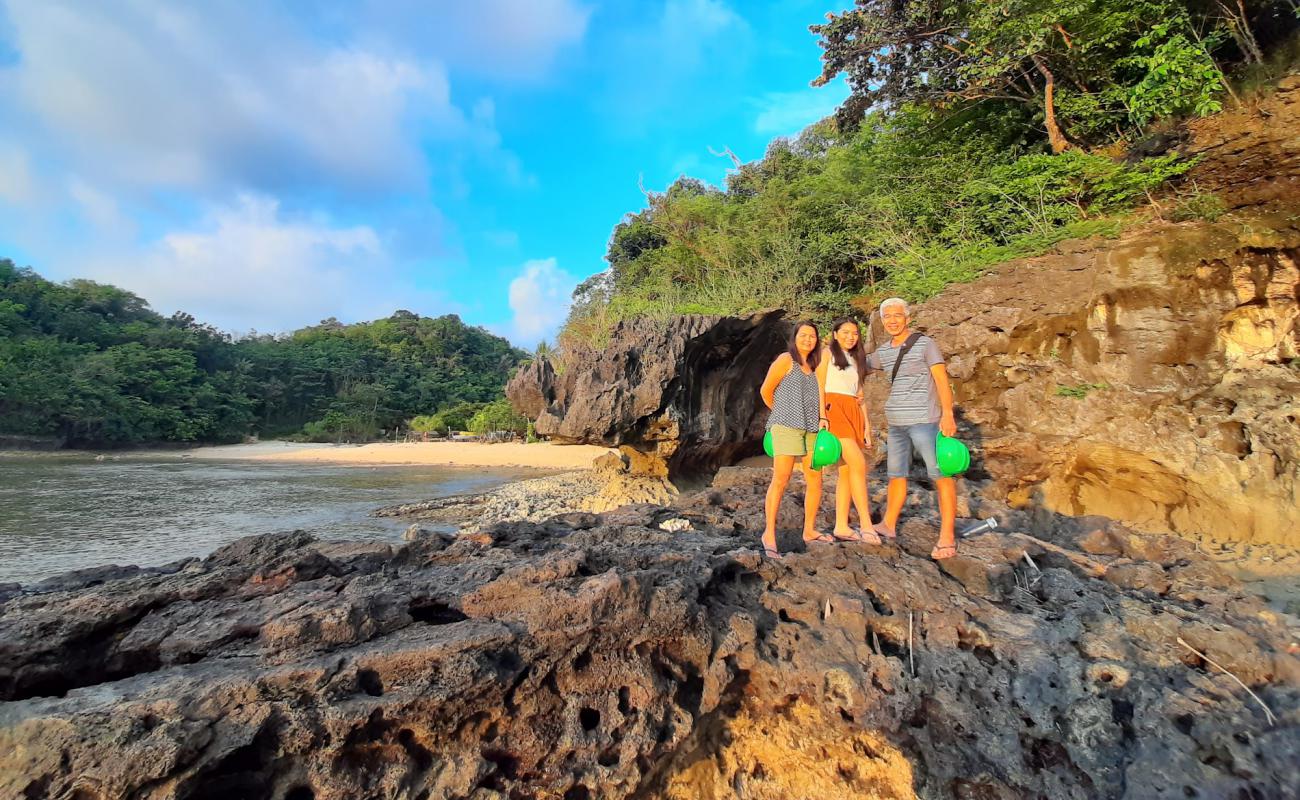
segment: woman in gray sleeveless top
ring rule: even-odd
[[[797,459],[802,458],[806,487],[803,537],[806,542],[834,542],[834,537],[816,531],[815,523],[821,500],[822,474],[811,467],[813,445],[822,420],[820,413],[822,405],[816,370],[821,356],[819,335],[813,323],[801,322],[796,325],[787,348],[771,365],[760,391],[762,398],[771,411],[767,426],[772,436],[774,468],[765,503],[765,530],[762,537],[763,552],[770,558],[780,558],[775,536],[777,511]]]

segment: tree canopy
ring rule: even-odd
[[[184,313],[165,318],[152,311],[143,299],[115,287],[78,279],[59,285],[0,259],[0,432],[57,436],[76,446],[108,446],[161,441],[198,442],[237,440],[249,434],[300,435],[321,440],[366,439],[402,425],[412,416],[473,404],[464,422],[484,404],[500,398],[507,378],[527,354],[480,328],[468,326],[454,315],[428,319],[404,310],[377,321],[346,326],[332,319],[284,336],[261,336],[236,340]]]
[[[599,347],[619,320],[661,318],[686,312],[733,314],[780,306],[797,315],[825,320],[893,294],[922,301],[953,281],[970,280],[1001,260],[1035,254],[1068,237],[1119,232],[1130,209],[1157,197],[1179,209],[1206,214],[1222,204],[1177,181],[1193,164],[1174,149],[1135,146],[1159,125],[1171,130],[1183,119],[1215,112],[1232,99],[1232,80],[1280,73],[1295,45],[1298,5],[1290,0],[997,0],[858,0],[853,8],[810,27],[824,50],[818,85],[845,74],[853,93],[837,113],[791,138],[776,138],[761,159],[737,163],[720,188],[683,175],[663,192],[647,192],[645,207],[626,216],[612,231],[606,255],[609,269],[578,285],[568,319],[557,340],[561,359],[566,350]]]

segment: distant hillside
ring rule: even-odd
[[[165,319],[138,296],[115,287],[82,280],[56,284],[0,258],[0,433],[56,436],[70,446],[99,447],[158,442],[213,442],[237,440],[248,434],[279,435],[298,433],[317,439],[364,439],[403,424],[412,416],[455,408],[463,412],[501,397],[506,379],[527,354],[481,328],[466,326],[455,314],[429,319],[404,310],[377,321],[346,326],[332,319],[284,336],[261,336],[237,341],[183,313]]]

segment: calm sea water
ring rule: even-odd
[[[540,473],[536,471],[433,467],[355,467],[124,458],[118,461],[42,456],[0,457],[0,582],[28,583],[73,569],[110,564],[160,565],[190,556],[203,556],[225,543],[247,535],[304,529],[322,538],[398,541],[407,523],[367,516],[377,507],[490,488]]]

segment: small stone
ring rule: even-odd
[[[661,522],[658,527],[662,530],[670,532],[679,532],[692,529],[691,522],[683,518],[673,518]]]

